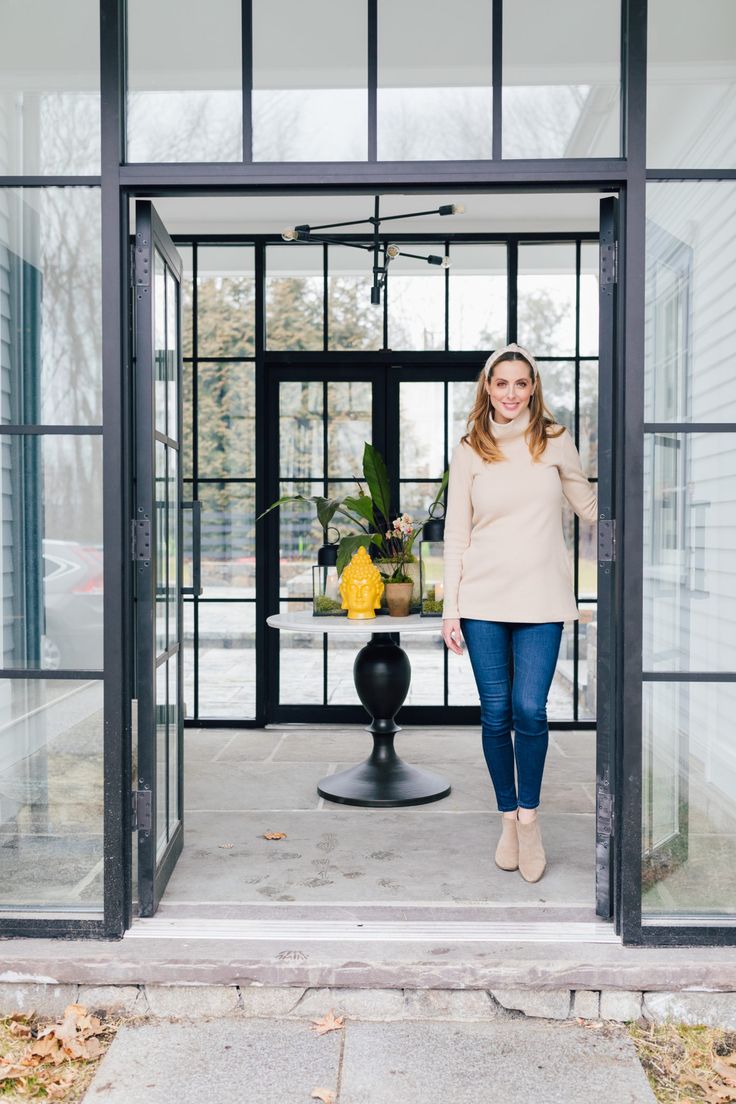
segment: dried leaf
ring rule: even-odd
[[[339,1030],[343,1027],[344,1021],[344,1016],[335,1017],[332,1010],[324,1016],[311,1021],[315,1031],[318,1035],[322,1035],[328,1032]]]
[[[21,1038],[30,1038],[32,1035],[32,1030],[29,1024],[18,1021],[11,1021],[9,1025],[9,1030],[11,1035]]]
[[[728,1062],[718,1058],[714,1058],[712,1062],[712,1066],[715,1071],[723,1080],[727,1086],[736,1087],[736,1067],[734,1063]]]
[[[282,832],[268,831],[263,834],[263,838],[267,840],[278,840],[287,838],[287,834]]]
[[[324,1088],[315,1088],[311,1094],[311,1098],[319,1100],[323,1102],[323,1104],[335,1104],[336,1094],[334,1091]]]
[[[0,1067],[0,1082],[7,1080],[16,1080],[28,1077],[28,1070],[26,1067],[18,1065],[9,1065],[6,1067]]]
[[[235,846],[231,843],[224,843],[219,845],[221,849],[231,849]]]

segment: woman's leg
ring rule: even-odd
[[[517,807],[513,747],[511,737],[511,690],[509,673],[510,627],[504,623],[461,618],[461,631],[466,642],[480,698],[483,751],[495,791],[499,812],[514,812]]]
[[[563,628],[562,623],[515,624],[512,631],[514,667],[512,695],[512,708],[520,810],[534,810],[539,804],[542,779],[548,743],[547,700],[557,661]],[[524,813],[520,812],[520,820],[526,820]]]

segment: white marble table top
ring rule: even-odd
[[[296,631],[320,633],[341,633],[345,634],[390,632],[413,633],[441,633],[442,621],[441,617],[424,617],[419,614],[413,614],[406,617],[394,617],[384,613],[368,619],[350,619],[346,616],[314,616],[311,612],[301,611],[288,614],[274,614],[267,618],[268,626],[286,631]]]

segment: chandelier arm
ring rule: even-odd
[[[318,236],[309,234],[299,238],[297,242],[308,244],[312,243],[321,244],[334,244],[369,251],[373,251],[373,245],[356,243],[330,237]]]
[[[358,219],[341,222],[311,226],[308,229],[305,227],[306,232],[311,232],[317,230],[329,229],[362,224],[367,223],[372,223],[373,219],[370,217],[362,219]],[[298,226],[296,229],[300,229]]]
[[[439,214],[439,208],[429,210],[412,212],[404,214],[400,214],[389,216],[381,216],[380,221],[398,220],[435,214]]]

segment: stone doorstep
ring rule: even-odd
[[[627,1022],[641,1020],[657,1023],[671,1021],[736,1030],[736,992],[591,990],[549,989],[403,989],[318,988],[223,985],[110,985],[106,986],[0,983],[0,1015],[35,1012],[44,1016],[59,1016],[69,1003],[80,1003],[92,1011],[116,1014],[124,1018],[197,1019],[237,1016],[265,1019],[314,1019],[331,1010],[347,1018],[366,1022],[411,1021],[444,1021],[475,1022],[510,1017]]]

